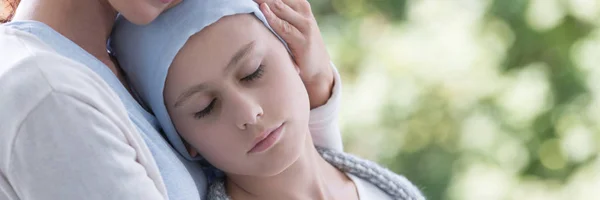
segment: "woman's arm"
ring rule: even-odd
[[[7,71],[0,70],[0,115],[2,132],[0,138],[0,199],[28,199],[59,199],[64,200],[87,199],[97,200],[112,199],[167,199],[166,190],[151,154],[128,116],[124,107],[116,95],[103,80],[86,67],[51,53],[32,52],[30,56],[14,62],[14,66],[9,66]],[[12,47],[32,50],[31,44]],[[9,64],[11,59],[5,59]]]
[[[330,97],[325,104],[313,109],[310,111],[309,128],[315,145],[332,149],[343,151],[343,145],[341,136],[341,132],[338,125],[338,116],[341,98],[342,82],[339,74],[332,62],[331,66],[334,76],[334,85],[332,89]]]
[[[96,108],[88,103],[67,94],[57,93],[51,93],[35,109],[30,112],[16,134],[10,150],[6,176],[11,185],[20,199],[161,199],[165,199],[148,173],[146,166],[138,161],[142,153],[134,145],[143,145],[142,141],[133,140],[126,135],[136,134],[135,129],[120,122],[101,108]]]

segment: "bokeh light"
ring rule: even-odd
[[[575,200],[600,199],[596,193],[600,185],[600,162],[598,158],[600,139],[600,50],[600,1],[595,0],[356,0],[310,1],[333,59],[342,74],[344,85],[340,124],[342,129],[346,151],[374,160],[407,177],[419,186],[429,199],[469,200],[474,199],[503,199]]]

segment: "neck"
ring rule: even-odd
[[[108,66],[114,74],[121,78],[120,69],[115,65],[107,51],[106,44],[111,32],[117,13],[108,2],[108,0],[22,0],[17,9],[14,19],[14,21],[25,20],[32,20],[44,23],[75,43]]]
[[[246,176],[242,177],[227,175],[227,193],[234,199],[335,199],[340,196],[340,193],[350,193],[355,191],[354,184],[344,173],[334,167],[322,158],[315,148],[310,136],[308,136],[305,142],[305,146],[299,158],[289,167],[279,174],[271,177],[250,177]]]

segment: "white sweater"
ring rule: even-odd
[[[100,77],[86,67],[62,57],[32,35],[11,28],[0,27],[0,195],[0,199],[82,199],[132,199],[166,199],[166,191],[152,155],[127,115],[125,108],[116,95]],[[85,181],[80,179],[94,180]]]

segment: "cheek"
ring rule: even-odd
[[[191,120],[189,120],[182,124],[180,122],[178,129],[181,136],[190,144],[197,149],[199,154],[210,163],[221,170],[231,172],[238,172],[243,169],[237,169],[238,166],[243,166],[245,162],[245,143],[243,143],[242,133],[240,133],[231,126],[227,126],[222,122],[201,123]]]
[[[297,112],[304,111],[308,112],[310,109],[308,95],[300,76],[296,73],[296,69],[291,65],[288,66],[279,66],[280,68],[273,71],[277,71],[272,77],[268,84],[271,87],[266,91],[270,93],[269,97],[270,96],[274,96],[277,98],[272,98],[270,105],[278,105],[279,109],[286,111],[292,111]],[[289,113],[292,114],[299,114],[297,113]]]
[[[189,143],[198,150],[198,151],[204,158],[234,157],[237,151],[230,151],[233,149],[240,147],[239,140],[234,131],[227,127],[222,125],[222,123],[215,122],[208,124],[201,124],[197,123],[187,123],[186,128],[182,128],[179,133]],[[228,154],[230,155],[223,155]]]

